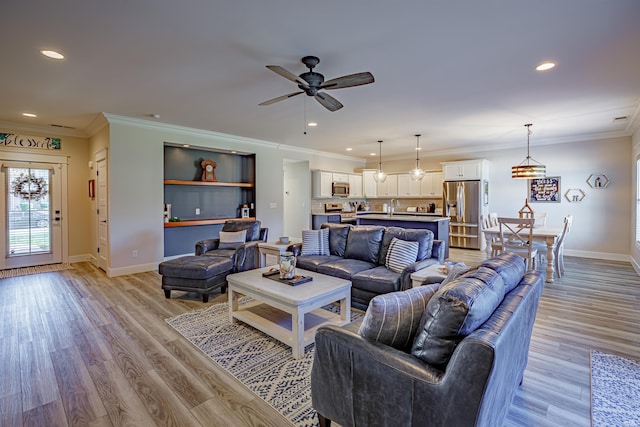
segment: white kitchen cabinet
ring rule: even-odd
[[[349,181],[349,174],[339,173],[335,173],[335,171],[332,175],[333,182],[348,183]]]
[[[332,198],[332,191],[333,175],[331,172],[315,170],[316,171],[312,171],[312,198]]]
[[[371,169],[365,169],[362,171],[363,187],[363,196],[366,196],[368,198],[373,198],[377,197],[377,184],[373,177],[377,170]]]
[[[398,174],[388,174],[386,180],[381,183],[377,183],[377,197],[398,197]]]
[[[397,195],[400,197],[420,197],[421,193],[421,181],[414,181],[411,177],[409,173],[404,174],[397,174]]]
[[[348,176],[348,180],[350,188],[350,193],[349,197],[354,198],[363,198],[363,176],[360,174],[351,174]]]
[[[442,162],[445,182],[446,181],[477,180],[486,179],[488,178],[488,161],[481,159],[473,160],[451,162]]]
[[[421,182],[421,191],[420,193],[422,197],[442,197],[443,185],[443,172],[427,172]]]

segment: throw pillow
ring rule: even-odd
[[[403,351],[408,351],[410,347],[428,301],[438,289],[438,285],[416,287],[403,291],[387,293],[375,296],[370,302],[358,332],[362,337],[374,340]]]
[[[385,265],[387,268],[397,273],[402,273],[404,268],[416,262],[419,247],[419,243],[402,240],[394,237],[391,241],[387,254]]]
[[[302,244],[301,255],[329,255],[329,229],[321,229],[319,230],[306,230],[302,231]]]
[[[476,270],[469,272],[464,276],[441,287],[429,301],[411,349],[411,353],[415,356],[439,369],[444,369],[459,342],[486,321],[502,301],[504,294],[504,282],[501,276],[493,270],[485,267],[480,267]]]
[[[219,232],[219,249],[236,249],[245,243],[247,230],[243,230],[241,231],[230,232],[222,231]]]

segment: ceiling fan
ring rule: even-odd
[[[322,74],[313,71],[313,68],[320,62],[319,58],[312,56],[305,56],[300,61],[310,70],[297,76],[284,68],[276,65],[266,65],[267,68],[284,77],[298,84],[299,91],[271,99],[263,102],[258,105],[262,106],[269,105],[292,97],[305,92],[308,96],[313,96],[318,102],[330,111],[336,111],[344,106],[343,104],[333,97],[319,90],[331,90],[369,84],[374,82],[374,76],[369,72],[361,72],[332,79],[325,82]]]

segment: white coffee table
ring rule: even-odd
[[[294,359],[298,359],[304,357],[304,348],[315,341],[315,331],[322,325],[332,324],[341,326],[350,323],[351,317],[350,281],[296,268],[296,275],[311,276],[313,281],[292,286],[263,277],[262,273],[268,271],[269,267],[257,269],[228,275],[229,315],[230,321],[239,320],[248,324],[291,347]],[[320,308],[335,301],[340,301],[340,315]],[[238,304],[239,295],[248,295],[254,300],[246,304]]]

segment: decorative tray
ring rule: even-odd
[[[309,276],[303,276],[297,275],[292,279],[280,279],[278,270],[269,270],[268,272],[262,273],[263,277],[273,280],[277,282],[292,286],[294,286],[312,281],[314,279]]]

